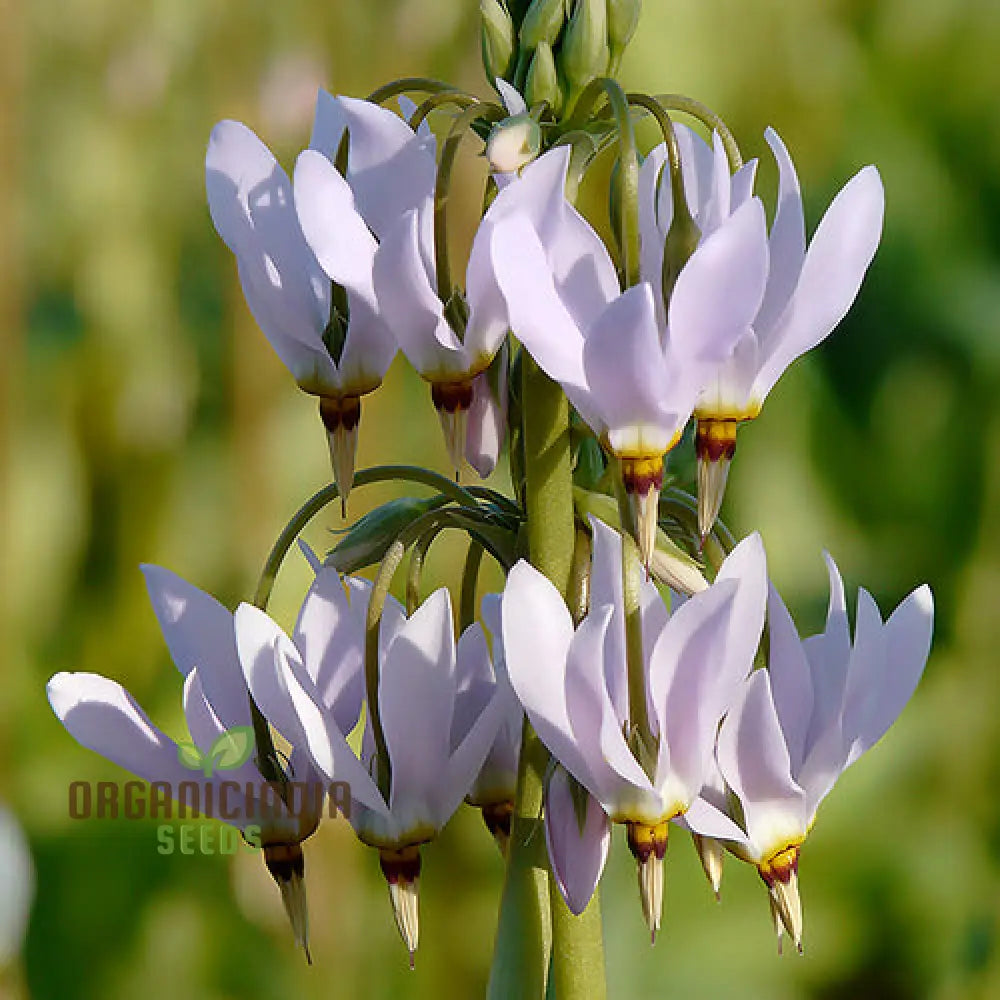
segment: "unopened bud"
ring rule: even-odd
[[[491,170],[496,173],[509,173],[519,170],[537,157],[541,147],[541,131],[537,122],[528,114],[521,114],[503,120],[494,127],[487,142],[486,154]]]
[[[355,573],[366,567],[380,562],[392,544],[405,527],[424,514],[441,506],[445,501],[440,497],[420,498],[400,497],[389,501],[372,510],[359,519],[326,557],[325,564],[334,568],[341,573]]]
[[[532,51],[543,41],[552,47],[558,37],[565,18],[564,0],[533,0],[524,17],[519,33],[519,40],[522,49]]]
[[[590,81],[607,73],[609,62],[608,33],[606,0],[579,0],[566,29],[560,53],[560,65],[569,86],[571,104]]]
[[[513,22],[505,4],[502,0],[480,0],[482,58],[487,78],[492,81],[498,78],[506,78],[512,67],[515,43]]]
[[[612,65],[616,66],[624,50],[631,39],[637,27],[641,10],[641,0],[606,0],[607,9],[608,39]]]
[[[525,84],[525,98],[530,108],[546,102],[557,117],[563,106],[563,94],[559,83],[555,60],[551,46],[545,42],[541,42],[537,47],[530,63]]]

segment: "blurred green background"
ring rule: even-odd
[[[182,737],[179,689],[136,566],[161,562],[232,605],[248,595],[272,539],[299,502],[328,479],[327,455],[313,400],[299,394],[244,308],[232,258],[212,229],[203,197],[203,155],[211,126],[223,116],[246,120],[290,167],[308,136],[316,85],[360,96],[394,76],[435,74],[484,93],[474,0],[371,0],[367,4],[206,0],[0,0],[0,375],[3,397],[0,796],[21,819],[34,852],[38,890],[23,955],[0,974],[0,998],[80,998],[481,997],[487,973],[503,868],[477,816],[465,809],[425,854],[420,953],[409,973],[375,859],[340,821],[329,823],[306,845],[315,966],[295,952],[275,891],[257,857],[160,857],[153,825],[69,820],[65,793],[70,779],[120,779],[124,773],[72,742],[50,713],[43,685],[56,670],[95,670],[123,681],[161,726]],[[864,163],[878,163],[888,192],[885,236],[856,307],[833,339],[785,376],[756,424],[743,431],[724,516],[741,532],[762,530],[773,576],[804,627],[818,629],[827,595],[821,549],[833,552],[851,589],[867,585],[885,612],[920,581],[932,583],[938,608],[935,650],[918,693],[884,743],[847,774],[823,808],[801,858],[806,956],[776,958],[764,888],[753,871],[728,864],[721,905],[713,902],[690,845],[679,832],[669,853],[663,937],[649,949],[630,856],[617,838],[603,891],[610,996],[793,998],[1000,997],[1000,662],[1000,553],[996,517],[1000,485],[1000,5],[994,0],[648,1],[622,75],[631,88],[688,92],[725,115],[749,155],[761,155],[764,192],[774,192],[774,171],[761,136],[768,123],[781,132],[800,170],[811,231],[834,192]],[[446,472],[444,447],[423,385],[397,361],[385,388],[365,403],[360,463],[412,460]],[[273,610],[288,626],[308,575],[295,557],[280,580]],[[341,525],[334,511],[308,534],[322,548]],[[440,579],[462,549],[442,545],[431,565]],[[374,490],[352,499],[353,515],[392,494]]]

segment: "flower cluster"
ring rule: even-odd
[[[350,786],[346,812],[360,842],[377,851],[409,957],[417,950],[420,855],[464,801],[480,808],[508,863],[509,908],[524,905],[525,854],[541,817],[551,874],[572,914],[585,913],[605,867],[613,824],[622,824],[638,867],[642,911],[653,939],[661,924],[664,861],[670,823],[691,833],[714,891],[719,891],[724,851],[758,868],[778,932],[802,947],[798,855],[820,805],[842,771],[881,738],[913,693],[929,654],[933,613],[929,588],[919,587],[884,621],[869,593],[860,590],[852,637],[840,572],[828,557],[831,598],[825,631],[803,641],[768,575],[763,540],[755,533],[735,544],[718,518],[739,423],[754,418],[787,365],[829,335],[853,302],[880,238],[884,197],[877,169],[865,166],[834,199],[807,247],[797,172],[777,132],[765,133],[779,173],[777,207],[770,218],[754,188],[757,162],[744,163],[724,122],[697,102],[628,94],[611,78],[639,17],[637,0],[534,0],[529,4],[482,0],[483,58],[500,104],[434,81],[399,81],[362,100],[319,92],[311,140],[289,176],[246,125],[225,120],[212,131],[205,168],[214,226],[233,253],[249,310],[300,388],[318,398],[335,477],[283,530],[253,600],[231,611],[165,569],[144,568],[153,607],[183,682],[191,746],[172,742],[117,683],[91,674],[58,674],[48,683],[52,709],[77,740],[152,783],[217,782],[209,770],[193,779],[185,752],[211,756],[226,733],[252,733],[252,749],[228,775],[247,789],[241,809],[221,819],[258,830],[300,944],[308,946],[301,843],[318,829],[324,792],[336,782]],[[430,386],[455,478],[404,466],[354,470],[362,397],[377,389],[398,350]],[[330,502],[385,478],[430,486],[431,497],[394,499],[359,519],[323,559],[305,549],[315,574],[291,636],[265,612],[271,583],[294,537]],[[483,207],[461,281],[453,281],[447,221],[459,144],[470,134],[488,159]],[[424,595],[421,570],[429,547],[442,530],[460,530],[471,540],[456,609],[446,587]],[[581,180],[597,157],[616,153],[609,197],[615,240],[607,243],[574,203]],[[665,460],[694,422],[698,495],[666,487]],[[502,593],[477,597],[478,566],[486,553],[507,573]],[[637,112],[653,116],[663,140],[640,157],[633,126]],[[506,451],[513,493],[462,480],[488,476]],[[388,592],[408,555],[405,606]],[[319,790],[307,808],[295,808],[294,784]],[[540,814],[528,804],[530,786],[544,787]],[[673,119],[681,111],[704,125],[704,134]]]

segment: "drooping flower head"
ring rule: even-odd
[[[802,641],[784,603],[772,585],[768,603],[770,646],[769,669],[753,671],[719,733],[718,762],[723,776],[742,804],[746,835],[746,857],[755,864],[768,887],[780,945],[782,926],[801,949],[802,917],[797,878],[800,847],[815,820],[817,809],[841,773],[882,737],[908,702],[923,672],[930,649],[934,607],[930,589],[924,584],[905,598],[884,623],[871,594],[860,588],[853,641],[850,633],[843,584],[835,563],[827,556],[830,579],[830,601],[825,631]]]
[[[237,733],[252,741],[252,721],[248,693],[238,658],[232,613],[210,596],[166,569],[149,565],[143,567],[150,599],[175,665],[184,678],[183,705],[192,745],[180,745],[155,726],[130,694],[119,683],[93,673],[58,673],[48,682],[47,693],[54,712],[75,740],[144,780],[159,783],[176,799],[195,787],[200,809],[241,829],[256,828],[269,870],[277,882],[297,940],[308,951],[308,929],[301,844],[318,826],[325,787],[302,746],[293,746],[289,767],[303,793],[288,808],[253,757],[241,753],[242,763],[219,774],[192,768],[192,757],[207,761]],[[355,719],[360,708],[360,691],[347,689],[348,700],[356,698]],[[238,796],[223,795],[223,785],[240,788]],[[319,587],[307,598],[307,607],[319,598]]]
[[[668,306],[664,307],[660,282],[644,280],[622,292],[614,265],[600,237],[566,199],[564,189],[570,150],[559,146],[538,158],[503,192],[512,207],[496,225],[492,243],[495,273],[510,314],[511,328],[541,368],[562,386],[574,407],[621,464],[626,488],[636,505],[640,548],[647,566],[655,543],[656,507],[663,476],[663,455],[677,443],[705,384],[750,323],[760,304],[767,273],[766,233],[763,206],[752,197],[700,244],[678,275]]]
[[[494,695],[476,713],[457,717],[462,677],[488,675],[489,651],[479,625],[467,629],[455,647],[449,592],[443,588],[435,593],[408,618],[396,601],[387,601],[380,628],[379,651],[378,710],[386,760],[379,759],[369,708],[360,760],[345,738],[358,722],[356,713],[343,718],[324,692],[321,680],[312,675],[300,644],[288,638],[268,616],[248,604],[236,610],[236,634],[247,682],[257,703],[276,729],[297,745],[304,745],[317,771],[329,781],[348,781],[353,799],[350,820],[360,840],[378,850],[399,930],[412,958],[418,943],[417,892],[420,868],[420,846],[435,837],[471,789],[492,746],[502,720],[503,702]],[[368,586],[354,584],[363,588],[350,596],[330,592],[331,602],[338,605],[337,619],[355,623],[349,626],[351,659],[363,656]]]
[[[659,926],[662,891],[662,864],[671,820],[705,836],[730,838],[741,833],[732,821],[700,796],[714,751],[717,728],[756,652],[763,622],[766,587],[764,556],[759,537],[751,536],[734,549],[711,586],[686,600],[670,615],[654,585],[644,584],[641,609],[644,688],[654,744],[643,762],[636,755],[629,706],[620,535],[593,519],[594,547],[589,612],[575,630],[564,601],[549,581],[527,563],[518,563],[510,572],[502,603],[504,650],[511,682],[536,732],[560,765],[587,793],[580,802],[565,774],[557,773],[550,783],[545,812],[552,869],[571,909],[580,913],[592,894],[603,868],[612,821],[627,825],[630,845],[639,863],[644,911],[653,935]]]
[[[772,128],[764,133],[778,167],[779,184],[776,209],[767,242],[769,264],[766,286],[757,311],[699,395],[695,411],[698,422],[696,445],[699,462],[699,525],[703,537],[711,528],[720,507],[739,422],[756,418],[766,397],[788,365],[828,336],[850,308],[877,247],[882,229],[884,194],[877,168],[866,166],[849,181],[830,204],[807,249],[801,194],[797,174],[784,143]],[[751,199],[757,164],[753,160],[731,174],[724,146],[716,133],[712,147],[684,125],[676,125],[686,200],[703,242]],[[640,172],[640,214],[643,278],[657,282],[663,270],[664,247],[673,217],[672,190],[665,176],[666,150],[661,144],[645,159]]]
[[[353,250],[332,266],[328,255],[318,259],[304,237],[296,209],[297,196],[284,170],[257,136],[240,122],[222,121],[212,131],[206,159],[206,187],[214,226],[236,256],[243,293],[254,318],[302,389],[320,398],[320,414],[327,429],[335,478],[345,500],[352,484],[361,396],[378,387],[396,351],[395,341],[379,315],[371,275],[374,241],[355,205],[351,189],[321,153],[314,153],[340,181],[330,181],[332,196],[309,220],[313,227],[333,234],[330,239]],[[316,133],[321,138],[325,94],[320,93]],[[323,170],[311,160],[313,170]]]

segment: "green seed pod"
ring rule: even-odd
[[[641,10],[641,0],[607,0],[608,39],[612,64],[613,66],[619,61],[624,50],[631,39],[637,27]]]
[[[569,86],[571,104],[590,81],[607,73],[610,55],[608,41],[606,0],[579,0],[565,32],[560,53],[560,66]]]
[[[491,83],[498,78],[507,78],[512,68],[515,42],[513,22],[503,0],[480,0],[482,57],[486,75]]]
[[[530,62],[525,85],[525,100],[530,108],[546,101],[554,115],[558,116],[563,104],[563,95],[559,82],[554,56],[550,44],[540,41]]]
[[[565,20],[564,0],[534,0],[526,13],[519,32],[519,39],[522,50],[533,51],[542,41],[552,47],[558,37]]]

